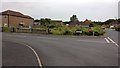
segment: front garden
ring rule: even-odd
[[[71,26],[67,27],[69,26],[61,26],[63,27],[50,28],[49,31],[50,29],[49,33],[55,35],[86,35],[93,36],[91,35],[97,36],[104,35],[105,32],[104,31],[101,27],[101,26],[89,27],[85,27]]]

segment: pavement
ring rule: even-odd
[[[23,64],[20,65],[30,66],[33,62],[34,63],[33,66],[36,65],[38,65],[37,61],[35,57],[35,56],[36,55],[31,52],[33,51],[29,52],[30,50],[26,51],[24,51],[28,49],[27,48],[26,46],[21,46],[21,48],[20,47],[21,44],[16,44],[15,42],[24,44],[23,43],[28,45],[34,49],[36,53],[39,57],[40,63],[41,61],[42,66],[118,66],[118,46],[113,41],[113,37],[111,42],[111,40],[110,40],[112,35],[112,34],[108,33],[111,34],[106,36],[108,37],[97,37],[99,38],[94,37],[90,38],[91,37],[86,37],[68,36],[58,36],[40,35],[29,34],[21,33],[3,33],[3,47],[4,46],[8,48],[3,48],[3,58],[5,58],[4,60],[3,61],[3,65],[9,65],[9,61],[10,62],[13,60],[8,61],[7,59],[8,58],[12,58],[7,56],[10,55],[16,55],[18,54],[17,51],[22,55],[23,53],[25,58],[16,58],[16,56],[14,56],[12,57],[17,59],[15,60],[23,59],[28,57],[30,58],[26,59],[26,62],[28,62],[28,65],[27,63]],[[14,54],[9,53],[9,49],[10,47],[12,51],[13,49],[16,53]],[[15,65],[19,65],[20,64],[16,61],[17,64],[12,63]],[[29,53],[25,55],[24,52],[28,52]],[[14,50],[14,48],[19,48],[21,49],[16,49]],[[31,57],[27,56],[30,54]],[[33,60],[33,59],[36,60],[36,62],[34,61]],[[4,43],[4,42],[8,41],[6,42],[8,43]],[[10,44],[12,45],[14,46],[10,46]],[[18,55],[17,57],[19,57]],[[8,57],[6,58],[4,57]],[[4,53],[5,52],[7,53]]]

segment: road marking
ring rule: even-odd
[[[103,38],[105,39],[107,43],[111,43],[110,42],[107,38]]]
[[[43,66],[39,57],[37,53],[32,47],[28,45],[23,42],[24,43],[20,43],[16,42],[16,43],[25,45],[26,46],[29,48],[31,49],[29,50],[32,50],[36,57],[40,68],[42,68],[42,66]]]
[[[115,43],[110,37],[106,37],[113,43]]]
[[[107,37],[108,39],[118,47],[120,46],[109,37]]]
[[[26,46],[31,49],[34,53],[37,59],[38,63],[40,67],[41,68],[42,68],[42,64],[38,55],[36,51],[30,46],[26,44],[23,44]]]

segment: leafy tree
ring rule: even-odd
[[[120,17],[118,20],[118,23],[120,23]]]
[[[35,22],[39,22],[39,20],[37,19],[35,20],[33,21]]]
[[[93,21],[92,24],[95,25],[102,25],[103,23],[104,22],[98,21],[99,22]]]
[[[47,18],[45,18],[46,23],[49,24],[50,24],[51,19]]]
[[[48,27],[51,22],[50,23],[51,19],[47,18],[43,19],[45,18],[41,18],[40,21],[41,25],[46,26],[44,27]]]
[[[72,15],[74,16],[70,17],[70,21],[73,22],[77,21],[78,19],[76,15]]]
[[[107,25],[115,21],[114,19],[110,19],[106,21],[103,23]]]
[[[40,20],[41,25],[44,25],[45,21],[42,17]]]

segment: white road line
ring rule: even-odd
[[[16,43],[25,45],[26,46],[29,48],[31,49],[29,50],[32,50],[36,57],[40,68],[42,68],[42,64],[40,59],[36,51],[30,46],[24,43],[20,43],[16,42]]]
[[[110,42],[107,38],[103,38],[105,39],[107,43],[111,43]]]
[[[110,37],[106,37],[113,43],[115,43]]]
[[[107,37],[108,39],[118,47],[120,46],[109,37]]]
[[[41,68],[42,68],[42,64],[38,55],[36,51],[30,46],[26,44],[23,44],[26,46],[31,49],[34,53],[37,59],[38,63],[40,67]]]

